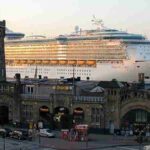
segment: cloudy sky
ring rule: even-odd
[[[123,30],[127,30],[128,32],[139,33],[145,35],[150,39],[150,0],[0,0],[0,20],[6,20],[7,26],[11,30],[24,33],[28,35],[36,34],[34,35],[40,34],[50,36],[69,33],[73,31],[75,26],[78,25],[80,28],[85,29],[95,28],[91,22],[93,14],[98,18],[103,20],[106,27],[110,28],[114,28]]]

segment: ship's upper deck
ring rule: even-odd
[[[106,40],[119,40],[126,43],[135,44],[150,44],[150,41],[146,39],[143,35],[130,33],[124,31],[120,31],[115,29],[97,29],[93,30],[88,30],[78,31],[71,34],[64,35],[60,35],[54,38],[48,38],[44,36],[40,36],[34,35],[36,36],[30,36],[23,38],[17,39],[19,38],[14,38],[8,39],[8,38],[4,41],[7,43],[11,43],[11,42],[15,43],[22,42],[20,43],[33,42],[39,42],[62,41],[79,40],[95,40],[99,39]],[[21,34],[20,36],[22,36]]]

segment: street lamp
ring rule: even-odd
[[[5,144],[6,146],[5,142],[6,132],[4,132],[3,135],[4,142],[3,143],[3,150],[5,150]]]
[[[105,121],[106,123],[105,117],[106,113],[105,115],[106,110],[105,103],[101,103],[102,109],[101,107],[101,111],[102,115],[101,116],[103,119],[104,125],[103,123],[104,133],[105,133],[106,124]],[[101,118],[100,120],[100,127],[101,125]]]
[[[39,146],[40,148],[41,141],[40,130],[39,128]]]
[[[51,97],[51,104],[52,114],[54,110],[54,94],[52,92]]]

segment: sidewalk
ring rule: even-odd
[[[139,145],[135,139],[137,138],[134,136],[116,136],[112,135],[96,134],[89,134],[88,139],[89,139],[88,142],[71,141],[65,140],[60,138],[60,131],[55,131],[57,136],[56,138],[41,138],[40,143],[41,148],[48,148],[62,150],[78,150],[93,149],[97,150],[101,148],[108,147],[122,146],[127,145]],[[38,134],[35,134],[34,138],[33,136],[33,142],[39,144],[39,141]]]
[[[58,138],[50,139],[48,143],[44,143],[44,142],[43,138],[41,142],[41,147],[48,147],[59,150],[78,150],[91,149],[95,149],[95,150],[100,148],[107,147],[121,146],[126,145],[140,145],[135,141],[135,137],[126,137],[120,136],[106,135],[94,134],[90,134],[89,137],[89,141],[87,142],[70,141]]]

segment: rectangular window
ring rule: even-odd
[[[99,116],[97,114],[96,118],[96,122],[99,122]]]
[[[92,114],[95,114],[95,108],[92,108]]]
[[[31,95],[33,92],[33,87],[31,87]]]
[[[30,93],[30,87],[27,88],[28,93]]]

